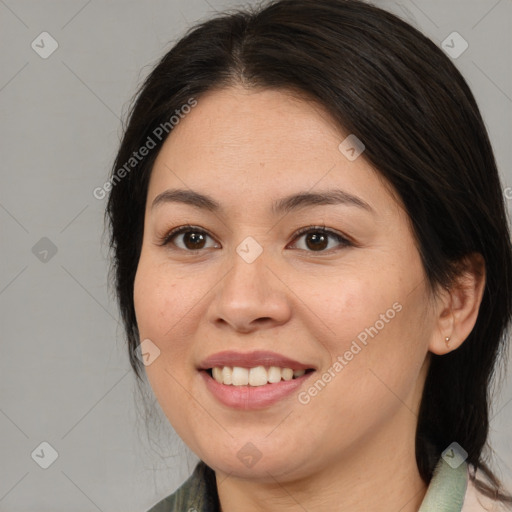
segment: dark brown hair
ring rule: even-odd
[[[145,201],[151,169],[165,136],[119,180],[119,171],[139,148],[191,98],[199,100],[203,92],[240,83],[247,87],[277,88],[305,93],[327,109],[343,131],[355,134],[366,146],[364,156],[393,188],[407,210],[431,290],[450,285],[460,272],[459,263],[472,253],[481,253],[486,263],[486,286],[476,325],[462,346],[444,356],[432,355],[421,404],[416,435],[416,457],[421,477],[428,483],[442,451],[456,440],[468,453],[468,461],[490,478],[490,484],[478,483],[481,492],[511,503],[483,459],[482,452],[488,438],[490,389],[499,356],[504,355],[508,328],[512,310],[512,251],[502,189],[490,141],[473,95],[465,81],[448,57],[429,39],[393,14],[358,0],[276,0],[258,8],[233,11],[213,18],[193,28],[163,57],[144,82],[133,105],[112,173],[112,185],[106,212],[111,231],[112,272],[127,337],[131,365],[139,378],[142,366],[135,353],[139,340],[133,301],[133,285],[142,243]]]

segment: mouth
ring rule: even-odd
[[[287,381],[294,380],[314,371],[314,368],[302,369],[293,369],[288,367],[268,366],[270,367],[258,366],[248,368],[239,366],[217,366],[205,370],[208,375],[220,384],[232,386],[246,386],[257,387],[269,384],[277,384],[283,381]]]
[[[301,363],[279,354],[267,351],[254,351],[250,353],[242,353],[230,351],[226,351],[209,356],[197,368],[209,393],[220,403],[231,408],[248,410],[265,409],[292,395],[299,390],[316,370],[314,366],[310,364]]]

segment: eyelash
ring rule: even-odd
[[[343,236],[334,231],[328,229],[324,226],[309,226],[300,229],[293,234],[294,240],[302,235],[310,233],[320,233],[333,238],[343,247],[350,247],[355,245],[355,244]],[[159,243],[160,246],[165,246],[170,244],[173,238],[181,234],[191,231],[195,233],[202,234],[212,238],[206,231],[191,225],[183,225],[185,226],[178,227],[172,230],[161,239]],[[192,254],[198,253],[206,249],[189,250],[178,247],[176,248]],[[334,250],[333,249],[318,251],[310,251],[302,249],[306,252],[315,253],[328,253]]]

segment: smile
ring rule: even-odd
[[[252,410],[267,408],[296,392],[316,369],[313,365],[299,362],[280,354],[262,350],[245,353],[230,351],[220,352],[212,355],[203,360],[197,367],[209,394],[219,403],[234,409]]]
[[[291,368],[284,368],[273,366],[266,368],[263,366],[258,366],[250,368],[225,366],[221,367],[215,367],[208,370],[208,373],[220,384],[236,386],[245,386],[249,385],[254,387],[263,386],[267,384],[276,384],[282,381],[289,381],[301,377],[308,371],[313,371],[302,369],[294,370]]]

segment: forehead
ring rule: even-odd
[[[347,136],[323,107],[312,101],[285,90],[259,89],[246,90],[240,86],[208,92],[197,100],[197,106],[188,114],[183,117],[162,146],[153,168],[148,195],[148,204],[166,188],[188,188],[213,195],[223,202],[249,202],[251,198],[270,200],[271,196],[279,198],[301,191],[314,191],[318,189],[341,188],[349,194],[364,196],[368,204],[391,199],[375,171],[362,156],[351,162],[340,150],[339,145]],[[389,197],[378,199],[383,194]]]
[[[239,155],[243,151],[245,158],[253,156],[267,159],[285,154],[292,158],[298,148],[314,157],[316,147],[329,145],[338,142],[342,136],[341,130],[323,106],[291,91],[270,89],[247,89],[239,86],[206,92],[199,98],[197,106],[176,126],[168,139],[169,145],[174,146],[183,143],[196,144],[195,149],[199,151],[209,150],[212,157],[216,155],[223,157],[235,152]],[[194,154],[188,154],[188,158],[193,158]],[[315,147],[306,144],[313,143]]]

